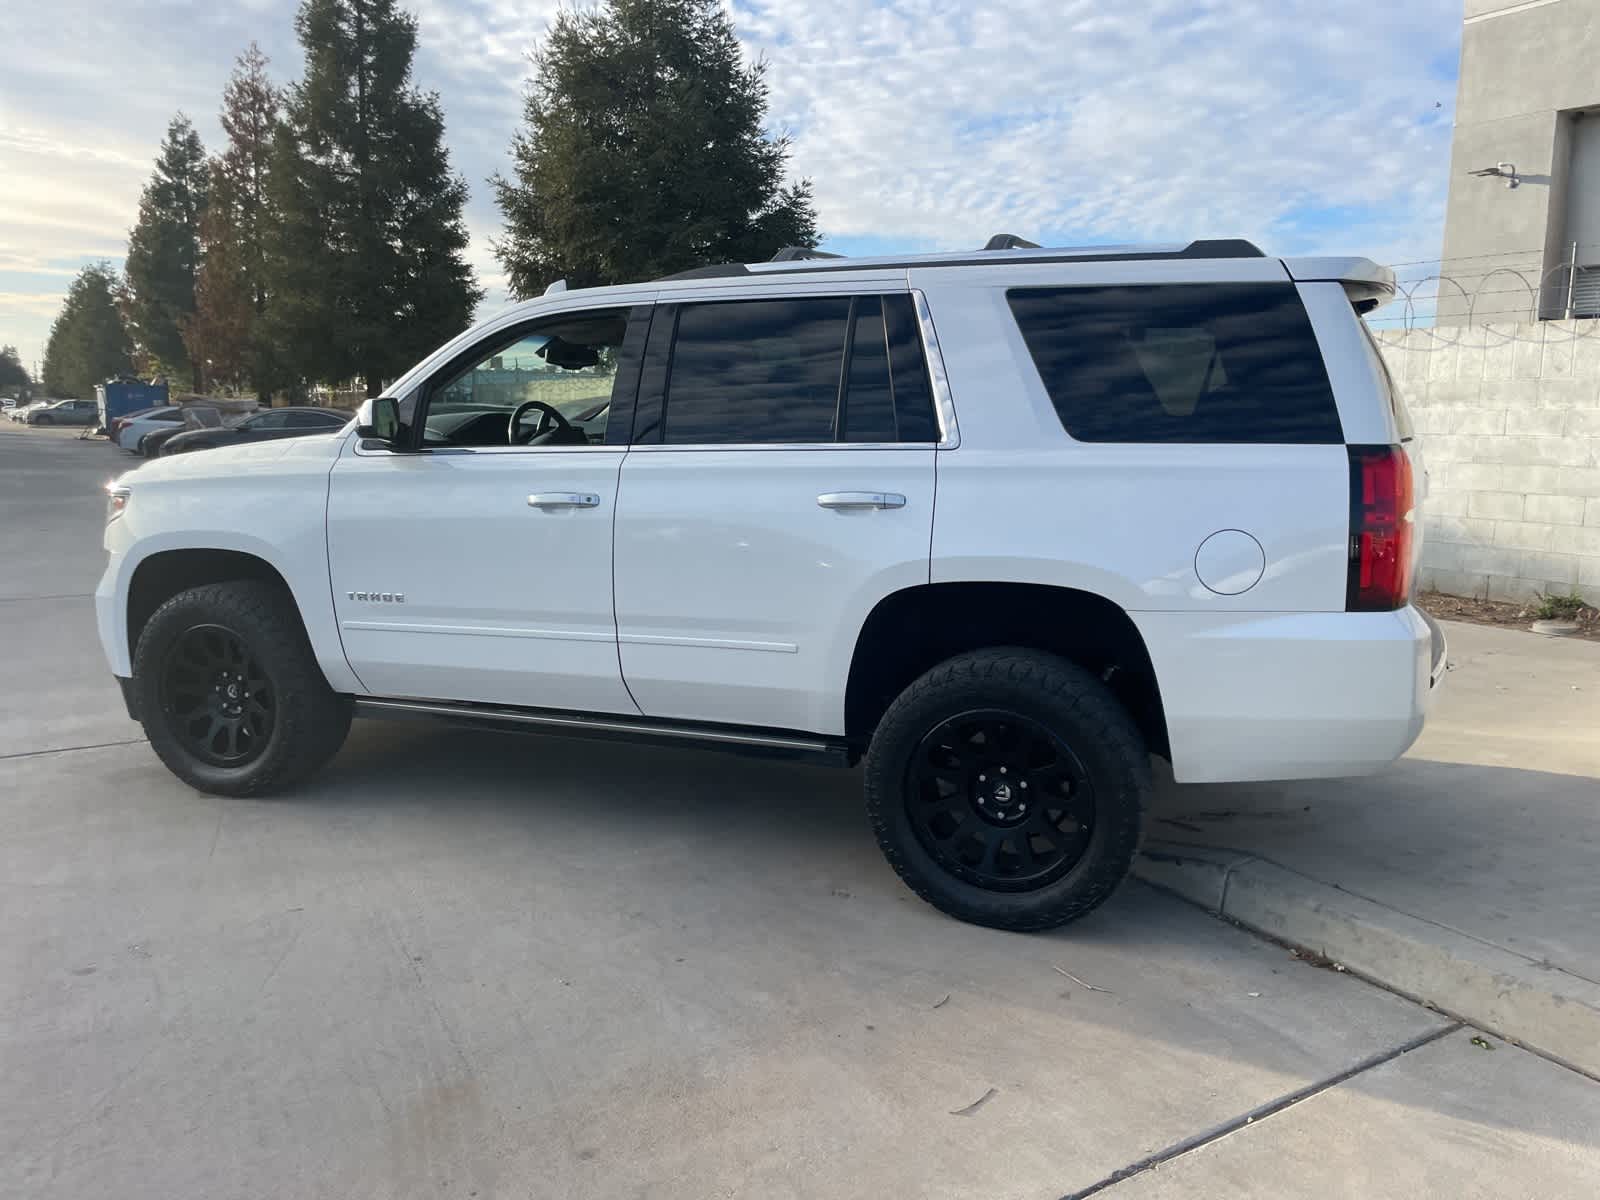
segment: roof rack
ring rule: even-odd
[[[1017,235],[1006,233],[999,233],[989,238],[983,248],[986,251],[1018,249],[1041,249],[1039,244],[1022,238]]]
[[[800,246],[787,246],[778,251],[767,261],[774,262],[784,262],[819,259],[841,259],[843,255],[822,251],[814,247]]]
[[[1040,247],[1015,235],[1001,234],[993,236],[982,250],[920,254],[877,256],[852,259],[803,247],[786,247],[765,264],[710,264],[663,277],[653,282],[735,277],[774,273],[904,269],[926,267],[993,265],[1002,254],[1006,263],[1091,262],[1209,259],[1263,258],[1266,254],[1251,242],[1241,239],[1196,240],[1187,244],[1068,247]]]

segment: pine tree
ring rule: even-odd
[[[196,274],[200,264],[200,226],[207,202],[207,174],[204,148],[189,119],[180,112],[169,125],[153,174],[142,195],[137,223],[131,232],[125,270],[133,337],[142,352],[162,368],[172,372],[187,371],[197,392],[203,386],[200,365],[188,352],[181,331],[194,310]]]
[[[0,390],[14,392],[28,389],[32,382],[28,372],[22,362],[15,346],[8,344],[0,348]]]
[[[784,186],[788,139],[767,137],[763,129],[768,97],[764,63],[744,64],[733,26],[720,0],[606,0],[598,10],[560,11],[539,54],[525,104],[525,128],[513,140],[514,180],[496,176],[492,181],[507,228],[494,248],[518,296],[534,295],[557,277],[579,286],[647,279],[710,262],[763,260],[785,245],[815,245],[818,236],[809,180]]]
[[[274,355],[264,322],[268,299],[264,242],[272,217],[268,184],[274,132],[280,115],[280,97],[266,74],[268,60],[253,42],[239,58],[225,90],[220,120],[229,144],[208,166],[209,199],[200,229],[202,258],[195,285],[195,311],[183,327],[184,341],[193,360],[205,363],[213,382],[236,388],[249,387],[264,400],[275,382]]]
[[[121,282],[106,263],[85,266],[70,286],[61,311],[51,328],[42,369],[43,387],[48,396],[93,399],[95,384],[129,373],[131,369],[129,337],[116,301]]]
[[[295,21],[305,58],[305,78],[290,88],[274,147],[269,193],[278,210],[267,258],[271,319],[276,339],[300,375],[330,383],[361,375],[369,395],[376,395],[383,383],[465,326],[481,294],[463,255],[469,241],[463,217],[466,183],[451,172],[443,140],[443,118],[437,95],[420,92],[411,85],[411,66],[416,44],[416,20],[390,0],[304,0]]]

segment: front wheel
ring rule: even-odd
[[[33,419],[32,423],[37,426],[47,426],[53,424],[53,418],[46,415],[39,415]]]
[[[1073,921],[1102,904],[1127,875],[1140,840],[1143,810],[1152,788],[1147,749],[1127,712],[1093,674],[1057,656],[1025,649],[998,648],[963,654],[939,664],[908,687],[892,704],[875,732],[865,763],[866,807],[881,849],[902,880],[928,903],[966,922],[1017,931],[1040,931]]]
[[[242,580],[203,586],[179,593],[159,608],[141,632],[134,660],[134,681],[142,720],[153,749],[174,774],[200,791],[229,796],[257,795],[287,788],[311,775],[337,752],[349,731],[353,703],[330,689],[317,664],[291,597],[280,587],[260,581]]]

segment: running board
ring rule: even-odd
[[[426,719],[487,729],[638,742],[718,750],[769,757],[795,758],[849,767],[855,760],[847,741],[793,731],[603,715],[453,701],[355,697],[355,716],[387,719]]]

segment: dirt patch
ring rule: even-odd
[[[1510,603],[1460,597],[1437,592],[1425,592],[1418,598],[1418,605],[1436,618],[1527,630],[1536,618],[1536,603]],[[1573,618],[1579,625],[1580,633],[1571,636],[1600,642],[1600,609],[1590,606],[1579,609]]]

